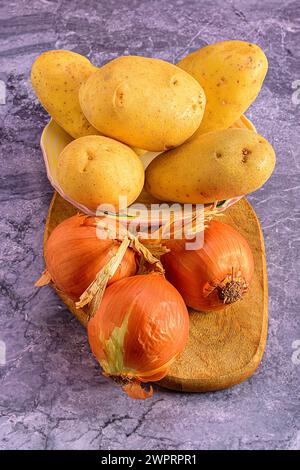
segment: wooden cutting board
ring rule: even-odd
[[[190,310],[190,337],[186,348],[180,358],[175,361],[171,367],[168,375],[160,382],[161,386],[171,389],[188,392],[197,392],[212,391],[226,388],[237,384],[251,376],[257,368],[262,358],[266,341],[268,325],[268,299],[266,265],[263,235],[256,215],[252,207],[245,198],[229,208],[219,220],[229,224],[238,229],[250,244],[255,259],[255,273],[251,288],[242,300],[220,312],[210,312],[206,313]],[[79,211],[55,193],[50,206],[45,229],[44,242],[46,242],[53,229],[65,219]],[[86,328],[87,318],[84,309],[76,309],[74,303],[62,293],[57,291],[58,294],[71,311]]]

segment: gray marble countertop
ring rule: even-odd
[[[0,332],[0,449],[300,449],[299,390],[300,354],[299,216],[300,136],[300,6],[298,1],[222,1],[172,0],[166,1],[40,0],[0,2],[0,78],[6,87],[6,104],[0,104],[1,166],[1,216],[0,275],[1,297]],[[53,191],[47,179],[39,143],[41,132],[48,118],[32,92],[29,77],[31,65],[38,54],[48,49],[66,48],[86,55],[97,65],[122,54],[148,55],[174,62],[188,52],[209,43],[234,38],[258,43],[269,57],[269,72],[260,95],[247,113],[262,134],[273,143],[277,153],[277,165],[274,174],[264,187],[249,197],[261,221],[266,243],[269,283],[269,332],[266,350],[261,366],[251,379],[229,390],[204,394],[179,394],[157,388],[153,399],[142,402],[131,401],[115,386],[103,377],[89,350],[85,332],[50,288],[36,290],[33,285],[43,268],[42,244],[44,224]]]

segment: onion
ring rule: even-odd
[[[45,254],[46,271],[37,282],[35,286],[40,286],[46,284],[52,280],[56,287],[74,300],[78,299],[95,279],[97,274],[111,259],[117,252],[121,242],[108,238],[99,238],[100,231],[108,231],[96,225],[103,219],[76,214],[61,223],[54,229],[46,243],[44,256]],[[108,285],[118,280],[135,274],[137,269],[134,250],[127,248],[124,256],[114,275],[108,281]],[[106,224],[109,226],[109,219]]]
[[[198,310],[206,311],[223,309],[227,305],[231,304],[242,298],[249,288],[253,276],[254,268],[253,256],[248,243],[242,235],[232,227],[218,221],[210,221],[204,231],[204,245],[198,250],[185,250],[185,240],[171,240],[164,243],[171,251],[161,257],[161,261],[166,271],[166,278],[178,289],[188,306]]]
[[[106,289],[101,303],[95,315],[88,323],[88,333],[89,341],[92,351],[102,367],[105,375],[109,376],[122,385],[125,392],[133,398],[146,398],[152,395],[152,387],[148,393],[140,387],[141,382],[156,381],[164,377],[167,373],[169,366],[183,350],[188,338],[189,318],[186,306],[182,298],[175,288],[159,272],[150,274],[133,276],[116,282]]]

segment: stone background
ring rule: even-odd
[[[222,1],[173,0],[169,1],[38,0],[0,1],[0,78],[6,83],[7,97],[5,105],[0,105],[1,137],[0,234],[0,278],[1,288],[0,345],[6,344],[6,364],[0,367],[0,449],[259,449],[300,449],[299,412],[299,354],[295,349],[300,339],[299,278],[299,140],[300,93],[291,87],[300,87],[300,5],[298,1]],[[247,113],[262,134],[274,144],[278,158],[275,173],[264,187],[249,197],[260,218],[265,235],[269,277],[269,336],[265,355],[259,369],[250,380],[226,391],[204,394],[180,394],[157,389],[153,399],[145,402],[131,401],[99,373],[99,368],[90,354],[85,332],[49,287],[37,291],[32,285],[43,268],[42,245],[44,223],[53,191],[48,183],[39,145],[39,138],[48,118],[32,92],[29,77],[31,65],[36,56],[47,49],[65,48],[87,55],[97,66],[124,53],[152,56],[174,62],[192,50],[223,39],[241,39],[259,44],[267,54],[270,66],[263,90]]]

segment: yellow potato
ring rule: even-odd
[[[180,145],[192,135],[199,126],[203,115],[205,104],[205,96],[201,86],[188,74],[174,65],[161,60],[134,56],[126,56],[115,59],[102,67],[81,86],[79,95],[81,107],[89,122],[102,133],[126,143],[131,146],[154,151],[160,151]]]
[[[40,55],[35,61],[32,67],[31,76],[32,85],[38,98],[45,109],[59,125],[73,137],[76,138],[88,135],[99,133],[87,120],[81,110],[78,96],[80,85],[93,73],[98,69],[90,63],[88,59],[76,53],[65,50],[50,50]]]
[[[244,129],[227,129],[197,136],[177,148],[164,153],[155,158],[146,170],[146,190],[158,199],[186,203],[206,203],[223,200],[252,192],[262,186],[270,176],[275,166],[275,153],[270,143],[261,136],[252,131]]]
[[[144,179],[144,171],[142,163],[134,151],[124,144],[104,136],[86,136],[73,141],[65,147],[59,157],[57,172],[57,181],[67,196],[95,211],[100,204],[115,206],[109,210],[116,211],[124,208],[133,203],[143,189]]]
[[[203,48],[188,55],[176,65],[190,74],[200,83],[204,90],[207,102],[203,119],[196,134],[201,134],[230,127],[247,109],[257,96],[260,90],[268,68],[268,62],[264,53],[257,45],[241,41],[224,41]]]

